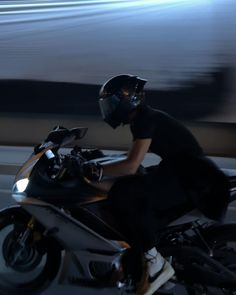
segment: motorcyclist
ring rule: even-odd
[[[180,208],[187,205],[197,207],[207,216],[214,219],[219,219],[223,216],[227,206],[228,192],[228,184],[224,175],[209,159],[204,156],[203,151],[195,138],[185,126],[166,113],[152,108],[145,101],[143,88],[147,81],[137,76],[126,74],[113,77],[103,84],[100,90],[99,104],[103,120],[116,129],[119,125],[129,124],[133,138],[133,142],[126,159],[112,164],[104,165],[86,164],[83,169],[89,178],[96,181],[101,181],[104,176],[119,177],[110,190],[109,194],[112,210],[119,220],[121,227],[127,236],[132,247],[137,250],[144,253],[147,261],[148,287],[140,293],[147,295],[152,294],[173,276],[174,272],[173,268],[157,251],[155,247],[156,241],[156,231],[167,223],[166,212],[171,209]],[[147,173],[141,175],[137,173],[139,167],[148,151],[158,155],[162,160],[159,165],[147,169]]]

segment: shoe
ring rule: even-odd
[[[173,276],[175,272],[170,263],[165,260],[164,263],[162,270],[155,276],[155,278],[149,276],[149,287],[145,293],[143,294],[146,295],[151,295],[154,293],[162,286]]]
[[[149,281],[151,282],[161,273],[164,266],[165,259],[162,256],[159,252],[157,252],[156,248],[152,248],[152,249],[145,253],[145,258],[147,265],[147,270],[149,277]]]
[[[147,266],[147,274],[145,286],[142,290],[139,294],[146,295],[151,295],[154,293],[162,286],[173,276],[175,272],[170,263],[163,258],[159,252],[157,252],[155,248],[154,248],[145,253],[145,257]]]

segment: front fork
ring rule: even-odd
[[[21,255],[24,250],[26,242],[35,227],[35,218],[33,217],[32,216],[30,220],[28,223],[25,231],[19,235],[14,248],[14,252],[12,256],[11,257],[10,261],[8,261],[7,266],[14,266],[18,259]]]

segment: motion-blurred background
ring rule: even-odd
[[[236,129],[236,32],[236,0],[99,0],[63,1],[36,0],[0,1],[0,94],[1,100],[0,113],[0,144],[17,145],[32,145],[43,139],[47,132],[58,124],[70,127],[86,124],[89,128],[88,135],[84,142],[85,145],[121,149],[126,148],[129,144],[129,133],[125,126],[114,132],[101,121],[97,102],[99,87],[111,76],[123,73],[138,75],[147,79],[147,100],[153,107],[160,108],[186,123],[196,135],[208,154],[234,156],[236,152],[236,141],[234,137]]]

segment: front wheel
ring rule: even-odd
[[[52,240],[43,238],[42,232],[42,228],[35,226],[30,232],[24,244],[18,242],[24,240],[23,236],[27,229],[27,225],[32,217],[20,207],[11,207],[0,212],[0,289],[2,294],[38,294],[45,290],[55,278],[59,269],[61,261],[61,252],[57,244]]]

